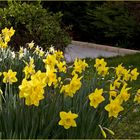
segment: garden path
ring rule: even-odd
[[[101,50],[90,47],[86,46],[88,47],[83,46],[70,44],[70,45],[67,46],[65,50],[65,57],[68,62],[75,61],[73,60],[77,57],[78,58],[91,58],[104,57],[108,57],[117,56],[118,54],[119,53],[104,51],[106,50]]]

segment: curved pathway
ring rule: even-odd
[[[90,47],[86,46],[88,47],[83,46],[70,44],[70,45],[67,46],[65,50],[65,57],[68,62],[74,61],[75,58],[96,58],[101,56],[102,57],[106,57],[117,56],[118,54],[119,53],[104,51],[106,50],[101,50]]]

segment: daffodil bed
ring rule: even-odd
[[[109,67],[107,63],[104,59],[96,59],[92,65],[88,65],[85,60],[76,59],[73,64],[67,64],[63,55],[63,52],[56,50],[52,47],[47,51],[43,51],[42,47],[35,46],[34,42],[29,43],[27,48],[20,47],[20,51],[13,51],[12,48],[8,47],[8,43],[14,34],[15,30],[12,28],[5,28],[0,35],[0,58],[1,64],[0,68],[1,72],[0,87],[1,87],[0,94],[0,134],[1,138],[75,138],[98,138],[107,137],[109,134],[114,136],[114,132],[110,128],[113,120],[121,116],[122,112],[127,108],[124,107],[130,98],[133,98],[134,102],[140,102],[140,89],[134,92],[133,87],[128,86],[135,81],[136,81],[139,74],[137,68],[126,69],[121,63],[116,67]]]

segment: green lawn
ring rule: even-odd
[[[131,106],[128,101],[128,103],[126,107],[128,110],[128,112],[124,112],[127,114],[120,120],[122,121],[115,120],[113,124],[112,125],[112,129],[114,130],[115,134],[116,135],[112,137],[115,138],[124,138],[126,139],[131,138],[135,138],[140,139],[140,105]],[[135,54],[133,55],[129,55],[110,58],[106,58],[104,59],[108,62],[108,66],[117,66],[119,64],[123,63],[123,66],[127,67],[125,68],[137,67],[137,68],[140,73],[140,54]],[[135,89],[133,90],[140,88],[140,76],[139,74],[138,80],[134,82],[130,85]],[[88,65],[93,65],[95,61],[94,59],[87,59],[87,62],[90,64]],[[131,98],[131,102],[132,104],[132,100]]]

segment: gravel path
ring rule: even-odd
[[[103,51],[105,50],[98,50],[94,48],[91,47],[77,46],[71,44],[69,45],[68,46],[65,51],[65,57],[68,62],[75,61],[73,60],[77,57],[78,58],[90,58],[88,57],[92,58],[96,58],[102,56],[102,57],[106,57],[117,56],[118,54],[118,53]]]

